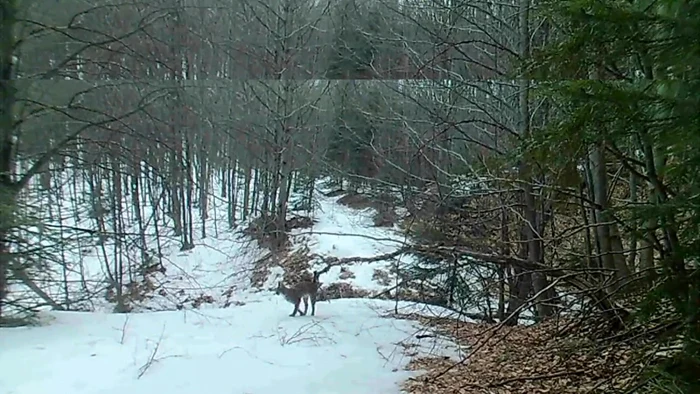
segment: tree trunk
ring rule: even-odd
[[[182,182],[181,169],[182,157],[181,153],[182,147],[182,142],[176,132],[174,127],[170,127],[173,134],[177,140],[175,143],[175,149],[170,156],[171,171],[169,175],[170,191],[170,212],[173,223],[173,227],[175,235],[178,236],[182,235],[183,231],[182,215],[181,211],[182,205],[181,196]]]
[[[498,311],[497,313],[499,321],[503,321],[505,317],[506,276],[506,267],[501,265],[496,268],[497,269],[499,285],[498,304]],[[502,199],[501,204],[504,206],[501,211],[501,241],[502,245],[501,250],[502,255],[506,256],[510,255],[510,244],[508,220],[509,219],[507,209],[505,208],[506,200]]]
[[[140,160],[134,160],[132,167],[133,169],[131,178],[132,202],[133,209],[139,232],[138,238],[139,237],[141,260],[141,264],[145,263],[147,259],[147,244],[145,234],[146,229],[145,229],[142,211],[142,200],[140,188],[142,174],[140,169],[141,167]]]
[[[639,268],[637,264],[637,260],[638,252],[637,253],[638,244],[639,220],[634,219],[630,233],[629,247],[630,251],[628,257],[627,264],[631,272],[638,272]],[[635,206],[638,202],[638,188],[639,180],[637,175],[633,171],[630,175],[629,183],[630,193],[630,202]]]
[[[13,183],[14,150],[15,126],[13,111],[16,98],[13,77],[13,58],[15,46],[14,28],[16,23],[17,5],[16,0],[4,0],[0,5],[0,134],[0,176],[0,205],[9,212],[3,212],[0,218],[0,266],[0,319],[2,316],[3,304],[8,292],[8,284],[7,280],[10,261],[9,246],[7,242],[7,224],[10,215],[15,206],[16,190]]]
[[[228,168],[227,171],[229,179],[229,198],[227,210],[228,214],[228,223],[230,228],[234,228],[236,224],[237,198],[237,178],[238,180],[237,171],[237,163],[231,156],[227,165]],[[245,212],[245,206],[244,209]]]
[[[122,194],[121,171],[117,158],[118,156],[113,153],[111,161],[111,167],[112,173],[111,180],[112,192],[110,197],[112,216],[113,240],[114,244],[113,253],[113,274],[117,305],[115,307],[115,312],[122,313],[127,311],[126,301],[123,293],[124,285],[124,254],[122,248],[123,229],[122,222]],[[129,280],[133,279],[129,271]]]
[[[596,230],[601,250],[601,257],[604,269],[613,275],[609,280],[607,287],[611,290],[617,289],[625,278],[629,277],[629,272],[622,251],[617,249],[622,245],[617,245],[613,238],[616,234],[619,238],[619,233],[611,227],[612,217],[608,209],[608,186],[607,163],[604,150],[605,143],[600,143],[591,148],[590,156],[592,169],[593,193],[594,197],[596,216],[598,220],[596,224]]]
[[[243,199],[242,216],[242,220],[246,220],[251,209],[251,199],[250,201],[251,193],[251,182],[253,181],[252,170],[251,165],[246,165],[244,171]]]
[[[205,153],[209,145],[202,142],[198,156],[198,160],[200,165],[199,172],[199,194],[200,214],[202,222],[202,238],[206,238],[206,222],[208,218],[208,201],[210,172],[209,161]],[[204,133],[208,135],[208,132]]]
[[[520,163],[519,168],[520,179],[524,181],[523,191],[524,209],[523,215],[525,219],[522,242],[527,243],[527,260],[534,265],[540,261],[542,244],[541,237],[537,230],[539,228],[538,221],[537,204],[535,198],[532,184],[534,179],[530,165],[525,157]],[[529,95],[530,87],[529,80],[522,76],[518,79],[519,95],[519,107],[518,114],[519,124],[518,131],[524,140],[530,136],[530,120]],[[519,0],[519,53],[521,57],[528,58],[530,51],[530,37],[529,20],[530,0]],[[536,301],[538,316],[542,319],[552,315],[553,309],[546,303],[547,297],[543,291],[548,285],[548,279],[544,273],[534,272],[532,278],[535,292],[541,294]]]
[[[194,161],[193,152],[193,144],[191,139],[190,130],[185,130],[185,144],[186,178],[185,176],[186,184],[185,204],[183,211],[183,220],[185,224],[185,236],[183,239],[183,250],[189,250],[194,248],[194,221],[193,214],[194,182],[193,165]]]

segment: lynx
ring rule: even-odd
[[[313,279],[311,280],[303,281],[291,287],[285,287],[280,281],[275,292],[278,295],[283,295],[286,300],[294,305],[294,309],[291,315],[289,316],[294,317],[298,311],[301,316],[305,316],[308,311],[309,300],[311,303],[311,316],[315,316],[315,306],[320,285],[318,278],[321,272],[314,272]],[[304,311],[302,312],[299,307],[302,300],[304,301]]]

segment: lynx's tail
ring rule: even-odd
[[[313,282],[318,284],[320,275],[324,274],[328,272],[332,266],[331,264],[328,264],[326,267],[318,271],[314,271],[313,274],[313,278],[312,280]]]

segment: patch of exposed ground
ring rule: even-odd
[[[278,237],[277,226],[275,222],[268,217],[260,217],[254,220],[244,229],[243,233],[256,241],[261,248],[266,248],[271,250],[280,251],[290,246],[290,243],[286,236],[289,231],[296,229],[304,229],[311,228],[316,223],[312,218],[305,216],[295,216],[286,220],[284,229],[285,233],[283,238]]]
[[[399,218],[395,211],[389,207],[382,207],[376,211],[373,220],[373,225],[376,227],[385,227],[392,228],[398,222]]]
[[[359,289],[346,282],[335,282],[326,286],[322,286],[319,292],[319,300],[323,301],[328,300],[344,298],[365,298],[369,297],[371,293],[368,291],[363,289]]]
[[[271,252],[254,262],[251,283],[254,287],[261,288],[265,283],[269,277],[271,268],[277,266],[282,267],[285,272],[284,280],[297,280],[308,270],[310,258],[308,248],[303,248],[299,250],[291,252],[287,248],[280,251]],[[260,221],[253,221],[245,233],[252,237],[261,247],[265,247],[269,241],[268,232],[273,231],[264,227]],[[285,224],[285,230],[290,231],[294,229],[305,228],[311,228],[316,223],[312,218],[304,216],[296,216],[287,220]]]
[[[119,306],[115,306],[115,311],[120,312],[127,312],[132,310],[134,306],[147,299],[152,298],[154,293],[157,289],[154,279],[157,275],[166,273],[165,267],[159,263],[153,263],[149,265],[145,265],[136,271],[135,278],[124,286],[124,289],[121,295],[122,301],[121,310]],[[110,284],[106,287],[104,296],[105,300],[115,305],[118,305],[117,300],[118,298],[113,284]],[[160,292],[165,291],[161,288]]]
[[[355,278],[355,274],[346,267],[341,267],[340,270],[339,278],[343,280],[346,280]]]
[[[416,320],[455,340],[458,344],[468,346],[471,353],[459,363],[442,358],[415,358],[408,365],[408,370],[425,371],[424,375],[409,380],[403,385],[406,392],[414,394],[472,393],[476,394],[587,393],[613,393],[616,388],[626,384],[640,368],[630,363],[631,347],[622,345],[608,346],[603,349],[596,347],[595,342],[582,335],[559,335],[561,326],[554,322],[533,326],[502,327],[495,325],[469,323],[443,318],[429,318],[417,315],[395,316]]]
[[[337,200],[337,203],[356,210],[372,209],[375,211],[372,224],[376,227],[393,227],[399,221],[399,217],[394,208],[396,201],[387,195],[383,195],[374,197],[358,193],[348,193]]]
[[[378,283],[384,286],[390,286],[392,282],[389,272],[386,271],[388,270],[378,269],[374,269],[372,279]]]
[[[260,288],[264,285],[268,278],[270,274],[270,269],[274,266],[278,265],[278,262],[280,258],[279,253],[274,253],[270,252],[264,256],[253,263],[253,271],[251,277],[251,284],[253,287]]]
[[[343,196],[337,200],[337,203],[341,204],[353,209],[361,210],[369,208],[375,208],[376,204],[371,198],[363,194],[357,193],[348,193]]]
[[[314,258],[310,253],[308,247],[304,246],[301,248],[293,251],[279,261],[279,265],[284,271],[283,280],[287,283],[295,283],[306,280],[312,280],[312,273],[310,269],[311,264],[310,263]]]

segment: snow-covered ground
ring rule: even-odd
[[[367,299],[340,299],[318,303],[316,316],[289,317],[293,306],[269,291],[283,272],[276,266],[263,289],[253,289],[250,284],[255,261],[267,252],[236,231],[222,229],[227,208],[221,202],[213,203],[208,224],[206,238],[195,239],[195,249],[180,252],[171,235],[162,236],[165,274],[153,276],[154,289],[134,310],[142,313],[110,314],[109,303],[91,301],[92,312],[42,312],[43,325],[37,327],[0,329],[0,394],[41,394],[52,391],[92,394],[124,393],[149,394],[160,391],[175,394],[199,393],[260,394],[284,392],[288,394],[399,393],[401,382],[413,374],[402,369],[413,357],[430,353],[457,357],[461,350],[450,341],[437,335],[415,337],[424,329],[415,322],[386,317],[398,307],[405,313],[423,310],[419,305]],[[396,230],[372,227],[371,212],[348,208],[318,194],[319,209],[315,213],[316,225],[310,229],[295,230],[291,235],[295,246],[305,245],[315,254],[339,257],[368,257],[390,252],[401,246],[404,240]],[[62,253],[73,269],[66,274],[79,283],[87,276],[95,292],[104,281],[104,267],[112,264],[111,257],[98,247],[83,246]],[[341,276],[340,268],[333,268],[321,281],[325,283],[346,281],[357,288],[376,291],[385,288],[375,277],[375,270],[387,269],[388,261],[351,265],[352,276]],[[91,226],[78,217],[64,219],[72,226]],[[66,290],[56,285],[48,293],[56,294]],[[444,315],[443,311],[433,307],[431,313]],[[79,292],[81,287],[77,285],[68,292]],[[149,231],[149,245],[155,241]]]
[[[49,313],[52,320],[44,327],[4,329],[0,332],[0,392],[7,394],[42,394],[52,392],[67,392],[75,394],[152,394],[158,392],[177,394],[219,393],[234,394],[328,394],[399,393],[399,384],[413,374],[402,369],[413,356],[435,350],[435,339],[414,340],[421,328],[411,321],[385,318],[380,315],[393,306],[386,301],[338,300],[318,306],[316,317],[290,318],[288,305],[269,295],[247,299],[247,304],[233,308],[202,311],[181,311],[153,312],[127,315],[71,312]],[[449,342],[441,341],[436,344],[446,352]]]

